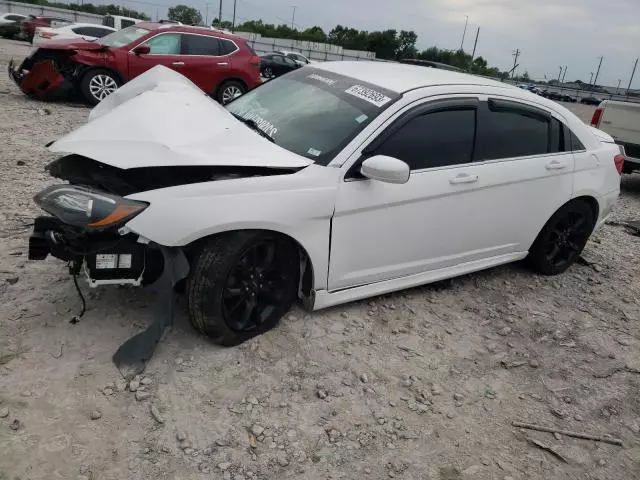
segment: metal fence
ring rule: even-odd
[[[259,34],[248,32],[235,32],[235,35],[245,38],[254,50],[259,54],[267,53],[276,50],[284,50],[298,52],[312,60],[321,61],[348,60],[376,60],[375,52],[352,50],[348,50],[336,45],[290,39],[263,37]]]
[[[83,12],[79,12],[47,6],[34,4],[28,4],[4,0],[0,0],[0,13],[16,13],[24,15],[44,16],[48,16],[66,19],[74,22],[102,24],[102,20],[103,16],[95,14]]]

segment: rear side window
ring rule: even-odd
[[[472,158],[476,119],[476,110],[471,108],[465,109],[452,109],[426,113],[413,118],[401,127],[376,150],[376,154],[385,155],[397,158],[406,162],[412,170],[469,163]]]
[[[197,55],[220,56],[220,45],[218,39],[212,36],[195,35],[191,35],[184,35],[183,50],[183,54],[190,55]]]
[[[99,27],[78,27],[73,29],[74,33],[81,35],[89,36],[97,38],[101,38],[106,35],[113,32]]]
[[[23,20],[21,19],[25,18],[17,15],[8,15],[6,18],[7,20],[16,21]]]
[[[538,114],[535,110],[524,106],[520,107],[512,102],[496,102],[489,100],[489,110],[484,112],[478,123],[478,135],[474,161],[480,161],[543,154],[548,153],[549,137],[549,126],[550,118],[543,113]]]
[[[104,18],[103,16],[102,24],[110,27],[115,28],[115,20],[113,17],[109,16],[105,16]]]
[[[237,50],[237,46],[231,41],[223,39],[218,39],[220,44],[220,54],[223,55],[227,55],[232,53]],[[254,56],[255,52],[245,43]]]
[[[122,19],[121,22],[121,28],[125,28],[135,24],[137,22],[135,22],[131,20],[126,20]]]
[[[549,143],[549,153],[553,153],[562,152],[566,151],[564,140],[564,129],[562,124],[556,118],[551,118],[550,130]]]

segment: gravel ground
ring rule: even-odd
[[[54,158],[43,146],[86,121],[88,109],[67,103],[47,104],[26,99],[4,74],[6,63],[0,60],[0,384],[0,479],[271,479],[294,478],[325,479],[623,479],[640,478],[640,363],[638,247],[640,240],[616,225],[606,225],[589,243],[584,255],[593,266],[574,265],[566,274],[552,278],[533,275],[519,265],[502,267],[444,282],[314,313],[293,309],[277,329],[236,348],[220,349],[189,327],[183,298],[174,328],[165,336],[141,381],[126,386],[110,359],[117,346],[150,323],[152,298],[144,291],[124,288],[95,289],[88,294],[88,312],[77,325],[68,322],[79,309],[79,300],[63,264],[55,259],[28,263],[25,250],[32,218],[39,213],[31,197],[50,182],[42,167]],[[614,220],[637,219],[640,209],[640,176],[625,176]],[[575,431],[621,438],[623,446],[513,428],[511,421],[529,422]],[[586,120],[592,109],[572,104]],[[534,439],[554,452],[544,450],[526,439]]]

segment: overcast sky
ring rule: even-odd
[[[477,26],[481,27],[476,56],[481,55],[491,64],[505,70],[513,66],[512,52],[517,48],[521,51],[518,73],[526,71],[536,79],[557,78],[560,65],[567,65],[566,81],[580,79],[588,83],[591,71],[595,73],[601,54],[604,59],[598,80],[599,84],[616,86],[621,78],[623,88],[627,86],[635,58],[640,56],[640,0],[370,0],[237,0],[237,17],[239,21],[262,18],[267,23],[291,23],[292,5],[296,5],[295,24],[299,29],[319,25],[327,32],[337,24],[368,30],[388,29],[413,30],[418,34],[418,49],[424,49],[434,45],[442,48],[455,49],[460,47],[466,14],[470,18],[464,44],[465,51],[471,52]],[[204,17],[209,2],[209,20],[217,16],[218,0],[187,0],[183,2],[200,9]],[[234,0],[223,0],[223,19],[231,20]],[[631,88],[640,88],[640,69],[637,73]],[[125,3],[141,10],[150,11],[143,4]],[[172,5],[171,0],[149,0],[155,3]]]

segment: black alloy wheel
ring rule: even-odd
[[[276,255],[277,245],[275,239],[266,238],[252,244],[232,268],[227,277],[223,293],[223,312],[227,325],[235,331],[250,331],[259,327],[270,317],[287,296],[288,283],[286,277],[286,260]]]
[[[290,309],[297,296],[299,273],[299,258],[297,245],[287,237],[274,233],[250,230],[223,233],[208,241],[192,261],[192,270],[187,283],[188,291],[190,320],[196,329],[212,338],[215,343],[227,346],[237,345],[276,326],[281,317]]]
[[[593,230],[595,221],[593,209],[583,200],[575,200],[560,208],[550,219],[539,234],[531,248],[527,259],[530,265],[538,272],[544,274],[554,274],[561,273],[568,269],[582,252]]]

